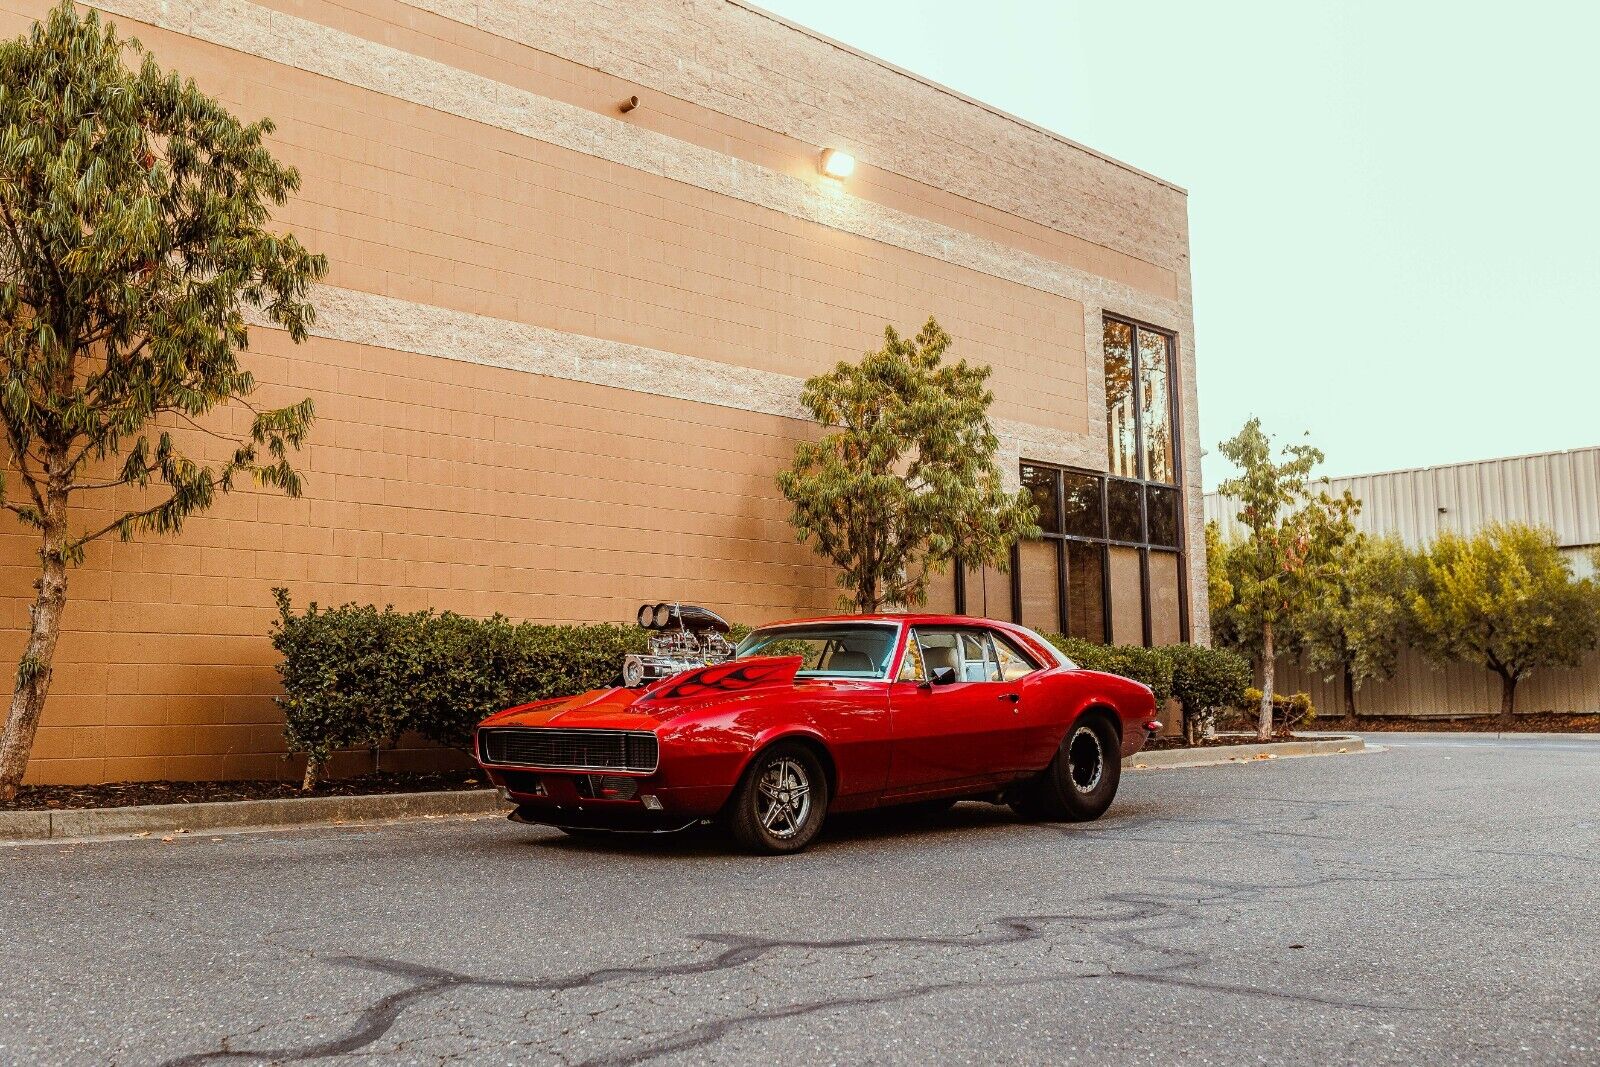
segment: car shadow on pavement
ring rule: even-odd
[[[943,812],[931,812],[914,806],[887,808],[831,815],[812,847],[818,849],[862,843],[914,842],[953,833],[968,834],[1003,828],[1029,828],[1068,833],[1094,827],[1107,831],[1130,819],[1136,826],[1142,813],[1130,805],[1111,811],[1094,823],[1032,823],[1023,821],[1006,807],[983,802],[962,802]],[[702,825],[671,834],[619,833],[596,832],[575,837],[549,827],[529,827],[529,836],[513,838],[519,845],[560,852],[718,857],[739,851],[726,831],[715,825]]]

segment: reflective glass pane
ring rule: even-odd
[[[971,682],[999,681],[998,670],[989,659],[988,642],[983,634],[963,631],[960,635],[960,644],[962,663],[960,678],[964,681]]]
[[[1099,538],[1104,537],[1101,492],[1102,479],[1098,476],[1062,471],[1064,532],[1070,535]]]
[[[1152,551],[1150,555],[1150,585],[1152,633],[1153,644],[1159,646],[1179,643],[1182,639],[1180,624],[1178,555],[1172,552]]]
[[[1111,596],[1112,644],[1143,645],[1143,600],[1139,549],[1112,546],[1109,551]]]
[[[1046,533],[1059,533],[1060,508],[1057,493],[1056,469],[1023,464],[1021,468],[1021,484],[1029,491],[1038,509],[1037,525]]]
[[[991,633],[990,637],[991,651],[998,666],[1000,681],[1013,681],[1035,671],[1037,667],[1031,662],[1007,639]]]
[[[902,681],[922,682],[926,680],[926,674],[921,650],[914,634],[907,643],[898,677]]]
[[[1102,546],[1067,541],[1068,579],[1068,635],[1103,644],[1107,638],[1103,595],[1103,550]]]
[[[1104,324],[1104,372],[1107,412],[1108,449],[1111,474],[1127,477],[1138,477],[1135,403],[1133,392],[1133,327],[1107,319]]]
[[[1147,518],[1150,544],[1176,547],[1178,543],[1179,519],[1177,488],[1149,486],[1147,490]]]
[[[1028,627],[1046,633],[1056,632],[1060,629],[1059,595],[1057,541],[1047,540],[1022,541],[1018,546],[1019,564],[1017,578],[1020,584],[1022,614],[1020,621]]]
[[[1141,330],[1138,334],[1140,411],[1144,438],[1145,461],[1148,480],[1173,483],[1175,479],[1171,413],[1172,409],[1169,340],[1162,334]]]
[[[1110,539],[1121,541],[1143,541],[1141,513],[1142,487],[1136,483],[1110,480],[1107,489],[1107,498]]]

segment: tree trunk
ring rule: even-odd
[[[67,568],[64,551],[68,542],[63,500],[58,513],[47,516],[41,551],[42,571],[36,585],[37,595],[30,609],[30,633],[17,669],[13,696],[3,732],[0,736],[0,803],[14,798],[24,776],[52,678],[52,668],[67,591]]]
[[[322,760],[314,755],[308,755],[301,787],[302,791],[312,791],[318,783],[322,768]]]
[[[1515,693],[1519,678],[1509,671],[1501,671],[1502,686],[1500,716],[1500,725],[1502,729],[1508,728],[1512,725],[1515,709]]]
[[[1355,697],[1356,689],[1353,672],[1350,664],[1347,660],[1342,666],[1343,686],[1344,718],[1353,720],[1358,716]]]
[[[1268,622],[1264,625],[1262,654],[1263,674],[1262,695],[1258,725],[1258,740],[1267,741],[1272,738],[1273,728],[1273,702],[1275,683],[1275,650],[1273,624]]]

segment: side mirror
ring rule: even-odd
[[[935,667],[929,675],[928,686],[939,686],[951,684],[958,680],[958,675],[955,667]]]

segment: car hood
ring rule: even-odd
[[[764,690],[792,687],[802,662],[800,656],[748,658],[696,669],[662,680],[646,688],[611,688],[594,690],[574,696],[541,701],[507,709],[487,718],[481,725],[487,727],[541,727],[646,730],[685,714]]]

